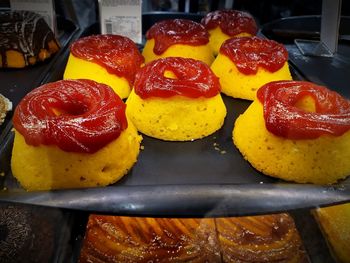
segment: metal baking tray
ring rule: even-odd
[[[10,164],[13,136],[11,131],[5,138],[0,155],[0,166],[5,175],[0,180],[0,187],[5,188],[0,193],[0,200],[5,201],[81,210],[98,213],[141,216],[194,217],[231,216],[251,214],[261,214],[285,211],[302,208],[310,208],[346,202],[350,201],[350,177],[336,185],[328,186],[289,183],[263,175],[250,166],[233,144],[231,136],[234,122],[238,115],[244,112],[250,102],[223,96],[228,112],[224,125],[219,131],[203,139],[190,142],[167,142],[144,136],[142,144],[145,149],[141,151],[138,161],[131,171],[118,182],[108,187],[83,189],[31,192],[24,191],[17,183],[11,173]],[[68,54],[66,51],[64,56],[60,56],[60,61],[47,77],[45,81],[49,82],[61,79]],[[291,64],[291,69],[295,79],[305,79],[298,69]],[[98,26],[94,25],[86,30],[82,35],[97,34]]]
[[[79,27],[73,22],[59,16],[58,15],[57,20],[58,29],[57,38],[61,46],[61,50],[51,58],[44,62],[33,66],[20,69],[0,69],[0,79],[1,81],[0,92],[12,102],[14,109],[19,102],[29,91],[45,82],[45,78],[55,70],[55,65],[67,48],[68,44],[74,36],[79,31]],[[5,121],[0,127],[0,146],[4,140],[4,139],[12,127],[11,121],[13,113],[11,110],[6,116]]]

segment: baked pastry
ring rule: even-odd
[[[223,262],[240,262],[244,263],[253,262],[274,262],[295,263],[306,262],[305,254],[299,234],[295,226],[294,221],[290,215],[286,214],[272,214],[270,215],[238,217],[219,218],[215,218],[219,242],[221,249]]]
[[[292,78],[289,70],[288,61],[288,52],[284,46],[272,40],[265,39],[261,39],[257,37],[241,37],[239,38],[232,38],[224,42],[220,49],[220,52],[211,66],[212,71],[219,77],[223,93],[231,97],[251,100],[255,100],[256,92],[262,85],[272,81],[283,80],[291,80]]]
[[[137,71],[143,63],[144,59],[133,41],[126,37],[118,35],[110,35],[94,35],[78,39],[70,46],[70,53],[64,74],[64,79],[91,79],[97,82],[107,84],[123,99],[128,97]]]
[[[328,241],[328,243],[335,257],[339,262],[346,263],[350,263],[350,230],[349,226],[350,220],[350,203],[345,204],[316,209],[314,212],[316,218],[324,235]]]
[[[12,103],[5,97],[1,94],[0,95],[0,125],[4,122],[7,112],[12,110]]]
[[[216,236],[214,221],[213,219],[187,219],[165,218],[149,218],[109,216],[90,215],[82,248],[80,258],[80,263],[89,262],[128,262],[132,263],[143,262],[220,262],[220,254],[219,247]]]
[[[28,11],[6,11],[0,12],[0,67],[5,68],[22,68],[46,60],[59,50],[60,46],[49,26],[47,24],[43,17],[38,14]]]
[[[128,106],[126,111],[128,116],[139,131],[149,136],[163,140],[176,141],[187,141],[202,138],[211,134],[220,129],[223,124],[226,113],[226,109],[220,94],[220,86],[217,78],[206,64],[197,60],[187,58],[173,57],[169,57],[153,61],[145,65],[136,75],[134,88],[126,102]]]
[[[223,218],[209,219],[211,218],[195,219],[163,218],[149,218],[114,216],[90,215],[85,234],[79,262],[165,262],[271,262],[296,263],[305,262],[305,252],[293,220],[288,214],[278,214],[274,215]]]
[[[257,98],[242,115],[237,118],[233,131],[233,141],[246,160],[259,171],[267,175],[290,181],[301,183],[328,184],[334,183],[350,174],[350,130],[350,102],[342,97],[337,93],[326,88],[309,82],[297,81],[277,81],[266,84],[258,90]]]
[[[139,153],[139,148],[141,139],[132,123],[127,121],[125,114],[125,105],[112,89],[106,85],[89,80],[62,80],[53,83],[49,83],[35,89],[26,95],[15,109],[13,120],[15,131],[14,144],[12,154],[11,166],[13,174],[24,188],[28,190],[42,190],[104,186],[115,182],[128,172],[136,161]]]
[[[160,58],[171,57],[180,57],[197,59],[209,65],[214,61],[214,56],[209,43],[209,35],[204,26],[199,23],[185,19],[173,19],[171,20],[164,20],[154,24],[146,33],[146,42],[142,53],[146,63]]]
[[[241,11],[235,10],[217,10],[208,13],[202,18],[201,22],[209,32],[209,42],[216,56],[219,52],[220,47],[224,41],[233,37],[249,37],[257,35],[258,28],[256,23],[253,17],[249,13]]]

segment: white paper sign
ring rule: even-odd
[[[141,6],[142,4],[141,0],[99,0],[100,23],[101,27],[101,34],[116,34],[128,37],[132,40],[137,43],[142,43],[142,33],[141,14],[142,10]]]
[[[53,0],[10,0],[10,4],[11,10],[20,10],[31,11],[39,14],[42,15],[45,20],[51,29],[56,33],[56,20],[54,7]]]

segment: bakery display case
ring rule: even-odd
[[[223,95],[223,100],[228,111],[222,129],[204,138],[188,142],[172,142],[160,140],[143,135],[142,148],[137,162],[130,172],[115,184],[105,187],[78,189],[26,192],[12,175],[11,166],[11,153],[13,145],[12,118],[13,112],[7,115],[5,122],[1,127],[0,144],[0,182],[2,190],[0,194],[1,207],[0,220],[0,253],[5,262],[77,262],[80,258],[89,218],[93,218],[99,215],[130,216],[132,220],[138,218],[149,218],[212,219],[218,226],[217,220],[225,218],[243,218],[249,216],[288,213],[293,219],[300,238],[305,256],[295,262],[337,262],[325,229],[321,227],[320,218],[314,215],[317,208],[345,204],[350,202],[350,177],[331,185],[298,184],[267,176],[253,168],[242,156],[232,141],[232,131],[236,118],[247,109],[251,102],[240,99],[236,99]],[[289,56],[289,66],[293,80],[304,80],[327,86],[349,99],[350,95],[347,85],[349,76],[350,52],[348,39],[350,24],[349,17],[341,17],[338,50],[332,57],[305,56],[295,43],[295,39],[312,40],[319,40],[322,16],[302,16],[275,20],[260,26],[258,36],[280,42],[287,48]],[[58,22],[61,50],[49,61],[31,68],[16,70],[0,70],[0,79],[4,81],[0,87],[0,92],[12,101],[14,108],[29,91],[42,84],[62,80],[69,53],[69,47],[74,40],[100,33],[99,23],[94,23],[85,28],[81,28],[75,23],[59,17],[62,21]],[[204,15],[172,12],[150,13],[143,13],[143,34],[153,24],[166,18],[187,18],[198,22]],[[33,254],[26,254],[24,247],[31,247],[37,258],[28,260]],[[221,262],[223,256],[220,251],[218,259],[207,262]],[[17,249],[10,248],[10,243],[19,244]],[[14,227],[13,220],[19,224]],[[144,47],[139,45],[140,51]]]

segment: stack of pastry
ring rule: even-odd
[[[273,215],[241,217],[233,218],[204,219],[150,218],[107,216],[90,215],[80,258],[80,262],[193,262],[296,262],[303,262],[305,256],[298,232],[295,227],[293,219],[288,214],[277,214]]]

